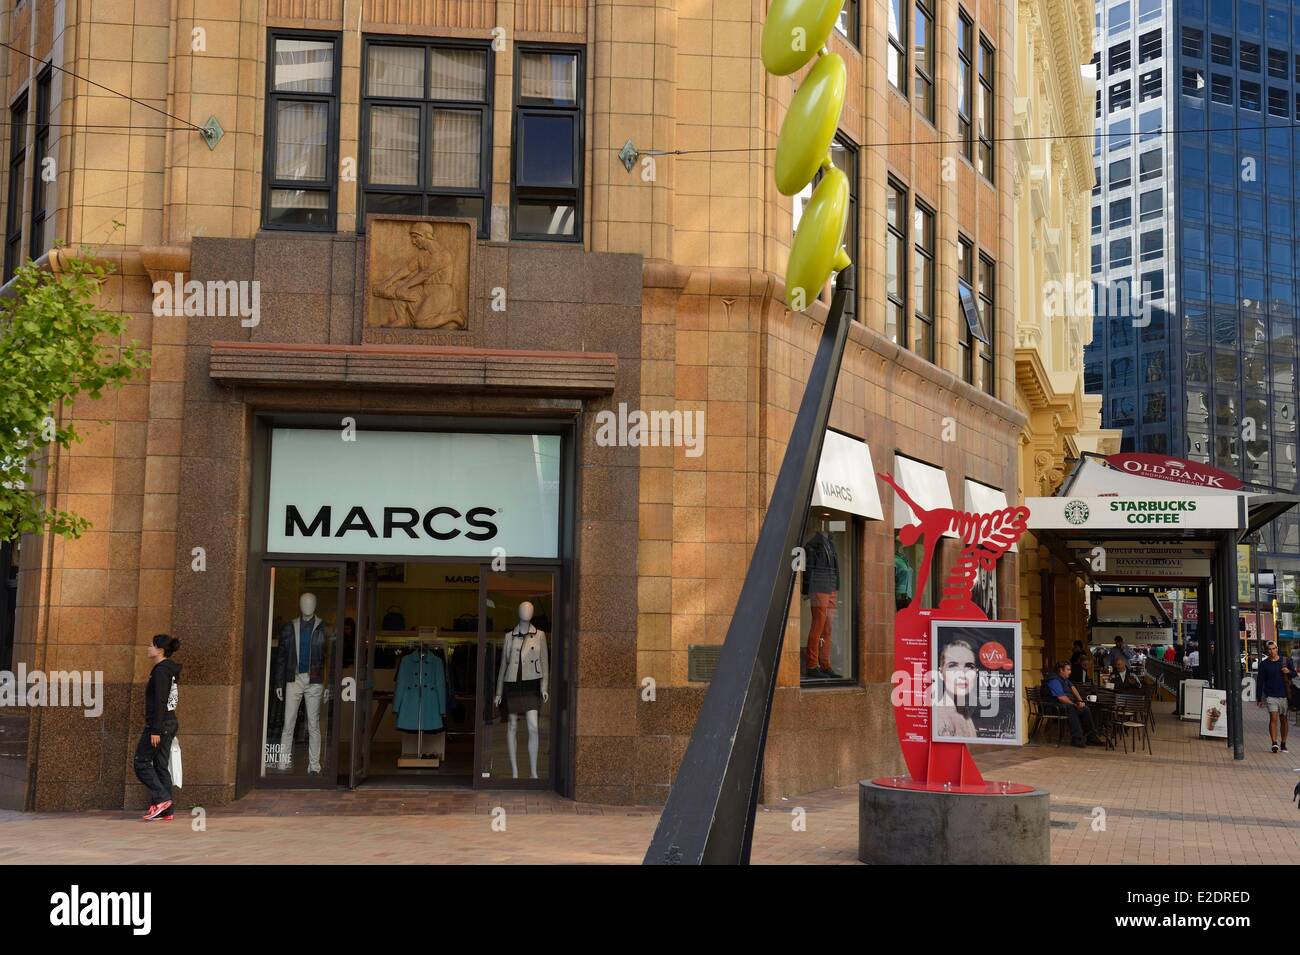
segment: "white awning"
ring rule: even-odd
[[[946,474],[943,470],[896,454],[894,476],[896,481],[919,506],[927,510],[939,508],[949,509],[953,507]],[[899,496],[894,495],[894,527],[899,528],[917,522],[917,518]],[[956,532],[948,531],[943,536],[957,538]]]
[[[966,478],[964,482],[964,508],[967,512],[984,514],[1007,509],[1009,505],[1004,491],[983,484]],[[1013,544],[1010,549],[1013,553],[1018,551],[1018,545]]]
[[[826,431],[810,506],[846,512],[875,520],[883,520],[883,512],[875,472],[867,443],[833,431]]]

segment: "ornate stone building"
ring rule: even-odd
[[[1118,432],[1101,430],[1101,396],[1084,393],[1083,350],[1093,335],[1093,307],[1090,261],[1090,193],[1093,182],[1092,143],[1094,82],[1092,77],[1093,5],[1085,0],[1020,0],[1017,9],[1014,126],[1014,217],[1018,267],[1015,318],[1016,407],[1027,417],[1020,449],[1020,482],[1025,496],[1048,496],[1061,485],[1073,460],[1086,451],[1111,453],[1119,451]],[[1055,584],[1044,594],[1044,575],[1054,558],[1028,535],[1022,547],[1020,600],[1025,629],[1025,666],[1032,684],[1043,665],[1067,655],[1073,639],[1086,639],[1086,605],[1081,582],[1071,573],[1055,574]]]

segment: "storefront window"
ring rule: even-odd
[[[903,544],[896,530],[895,535],[894,580],[895,608],[900,610],[910,605],[915,598],[918,581],[917,576],[924,553],[924,539],[909,546]],[[944,542],[940,541],[937,545],[927,581],[918,606],[925,609],[934,608],[937,586],[939,556],[942,551]]]
[[[815,508],[810,514],[804,545],[804,568],[800,576],[800,625],[801,679],[805,684],[839,680],[850,681],[855,679],[854,601],[856,570],[854,546],[855,524],[851,514]]]
[[[339,664],[336,638],[342,569],[340,565],[282,566],[270,567],[270,605],[267,638],[267,686],[261,776],[330,780],[334,769],[333,722],[333,668]]]

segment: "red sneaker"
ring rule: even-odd
[[[173,805],[172,800],[167,800],[161,803],[152,804],[142,818],[145,821],[152,821],[161,817],[166,813],[170,811]]]

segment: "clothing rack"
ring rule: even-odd
[[[438,756],[423,757],[423,705],[424,679],[419,679],[418,684],[417,704],[418,720],[416,757],[399,756],[397,760],[397,768],[438,768],[441,764],[441,760]],[[438,646],[436,640],[432,643],[421,641],[407,641],[403,646],[403,652],[399,655],[396,673],[400,673],[402,663],[408,653],[431,654],[438,650],[442,650],[444,657],[444,674],[446,670],[445,649]],[[423,667],[423,659],[419,664]]]

